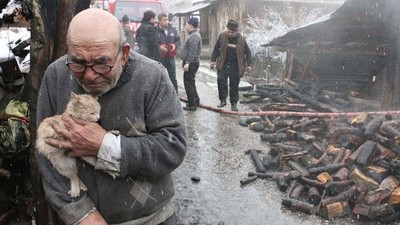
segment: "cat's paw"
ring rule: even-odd
[[[71,188],[68,192],[68,193],[71,197],[75,197],[79,196],[80,192],[80,181],[78,180],[71,180]]]
[[[79,182],[79,186],[80,190],[86,191],[87,189],[86,185],[80,180]]]
[[[79,188],[75,187],[71,187],[71,188],[68,192],[68,193],[71,197],[75,197],[79,196],[80,192]]]

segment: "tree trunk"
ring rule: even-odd
[[[399,13],[399,7],[391,7],[393,6],[397,6],[398,2],[395,0],[390,0],[386,11],[387,21],[390,21],[389,25],[388,30],[389,43],[388,54],[386,58],[387,69],[387,73],[385,74],[387,83],[384,89],[384,98],[383,105],[384,109],[390,109],[394,110],[398,109],[399,101],[399,93],[400,79],[398,75],[400,70],[399,65],[400,61],[399,54],[399,40],[398,36],[400,28],[400,24],[397,22],[400,16]]]
[[[31,0],[30,7],[34,13],[34,17],[31,22],[31,54],[30,72],[27,77],[25,86],[21,98],[23,101],[27,101],[30,105],[31,121],[30,125],[31,139],[31,169],[33,189],[33,200],[35,209],[34,213],[36,224],[63,224],[57,218],[55,213],[45,200],[40,174],[36,160],[34,156],[36,133],[36,106],[39,87],[45,71],[49,64],[67,52],[65,41],[68,25],[73,16],[84,9],[89,8],[90,0],[54,0],[50,1],[46,0]]]

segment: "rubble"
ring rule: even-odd
[[[282,193],[282,205],[292,210],[314,215],[318,215],[326,219],[350,216],[363,221],[378,221],[382,223],[390,223],[400,218],[398,211],[400,204],[399,198],[400,188],[400,121],[397,115],[386,114],[380,115],[356,112],[360,109],[370,109],[377,111],[376,105],[373,101],[362,99],[356,100],[348,98],[349,94],[338,94],[300,85],[292,82],[288,82],[283,86],[271,86],[259,87],[255,90],[249,90],[244,96],[259,96],[258,101],[263,101],[262,106],[253,111],[258,111],[260,116],[253,116],[241,117],[239,124],[247,127],[255,132],[260,132],[260,140],[269,146],[269,153],[264,153],[260,150],[250,150],[255,172],[249,171],[246,184],[241,181],[242,186],[258,179],[273,179]],[[276,111],[276,114],[263,115],[263,111]],[[291,111],[291,115],[282,115],[278,111]],[[326,112],[328,116],[319,116],[318,112]],[[344,112],[355,113],[351,116],[344,116]],[[310,112],[309,116],[304,116],[304,112]]]
[[[30,26],[22,16],[26,10],[26,4],[19,1],[10,1],[6,8],[0,12],[0,113],[1,117],[0,124],[0,224],[27,224],[32,223],[33,213],[32,184],[30,170],[30,139],[29,124],[30,120],[28,103],[20,101],[20,94],[25,84],[25,78],[28,74],[30,70]]]

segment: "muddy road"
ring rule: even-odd
[[[183,163],[174,173],[176,192],[174,199],[177,211],[179,225],[286,225],[301,224],[305,225],[322,224],[377,224],[375,223],[357,222],[351,219],[324,220],[316,216],[309,216],[301,213],[297,213],[281,207],[281,199],[283,195],[272,180],[259,180],[244,186],[240,186],[240,180],[246,177],[249,171],[255,171],[250,156],[244,153],[249,149],[257,149],[262,150],[264,154],[268,152],[268,146],[260,140],[260,134],[238,124],[239,116],[222,114],[199,107],[196,111],[184,111],[187,131],[187,142],[188,148],[187,155]],[[216,72],[208,70],[209,66],[204,60],[199,70],[196,82],[201,104],[214,106],[218,104],[216,81]],[[183,86],[182,72],[179,67],[181,62],[177,62],[177,75],[180,96],[186,98]],[[249,105],[238,104],[239,111],[250,111]],[[229,103],[225,108],[230,109]]]

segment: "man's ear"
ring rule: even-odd
[[[130,49],[133,47],[131,46],[127,43],[125,43],[122,48],[123,56],[124,57],[124,61],[126,61],[129,59],[129,55]]]

